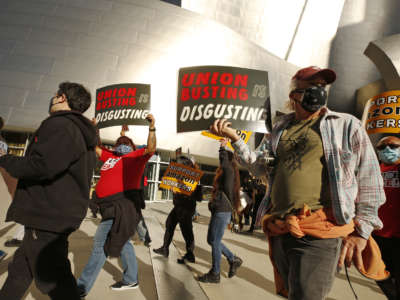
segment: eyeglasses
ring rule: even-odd
[[[383,150],[388,146],[392,149],[398,149],[396,148],[400,147],[400,145],[398,144],[384,144],[377,146],[378,151],[379,150]]]

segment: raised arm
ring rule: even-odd
[[[100,136],[98,126],[97,128],[97,123],[96,118],[92,118],[92,124],[95,126],[96,130],[97,144],[95,148],[96,155],[100,158],[102,154],[102,150],[101,146],[102,144]]]
[[[225,119],[217,119],[209,128],[210,132],[216,135],[223,137],[229,138],[237,156],[240,164],[249,170],[252,175],[263,179],[266,183],[269,170],[268,169],[268,161],[266,157],[264,152],[256,152],[251,150],[248,145],[244,143],[242,139],[238,136],[235,129],[231,127],[231,122]]]
[[[152,114],[148,114],[146,118],[149,122],[149,132],[147,142],[147,146],[145,152],[145,154],[154,153],[156,150],[156,137],[155,130],[156,132],[155,123],[155,119],[153,115]]]

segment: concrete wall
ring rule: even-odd
[[[298,68],[280,59],[229,28],[200,15],[170,4],[154,0],[0,0],[1,7],[0,16],[0,90],[3,96],[0,106],[0,114],[6,118],[6,127],[34,130],[47,115],[48,104],[59,83],[64,80],[83,82],[95,96],[95,88],[116,83],[131,82],[151,84],[152,110],[156,117],[158,144],[160,148],[174,150],[180,146],[194,154],[216,156],[218,145],[215,141],[195,133],[177,135],[175,126],[177,77],[179,68],[200,65],[224,65],[266,70],[270,72],[270,93],[275,109],[281,109],[287,96],[289,78]],[[129,133],[137,143],[146,143],[147,128],[137,127]],[[119,135],[119,127],[101,130],[102,137],[113,140]],[[86,116],[93,117],[94,111],[93,105]]]
[[[369,43],[369,42],[383,38],[400,32],[400,1],[396,0],[382,0],[378,1],[370,0],[347,0],[345,3],[337,34],[332,44],[330,61],[329,66],[336,70],[338,77],[337,81],[330,90],[329,107],[339,111],[355,112],[356,104],[355,98],[356,90],[380,79],[381,75],[375,65],[363,54]]]
[[[329,61],[330,44],[335,35],[345,0],[326,1],[316,0],[250,0],[182,0],[182,7],[202,14],[225,25],[279,57],[298,66],[307,66],[312,65],[327,66]]]

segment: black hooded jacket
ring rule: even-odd
[[[13,176],[19,179],[14,198],[7,213],[6,221],[14,221],[29,227],[47,231],[63,233],[71,232],[78,228],[86,214],[88,203],[91,180],[96,160],[95,152],[96,138],[96,130],[90,121],[79,112],[69,111],[60,111],[53,114],[43,121],[38,130],[34,133],[24,158],[11,155],[0,156],[0,166],[4,168]]]

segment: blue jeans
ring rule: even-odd
[[[141,218],[138,224],[137,229],[138,235],[140,240],[144,242],[150,242],[151,240],[146,223],[145,224],[144,218]]]
[[[233,261],[235,256],[221,241],[224,234],[225,229],[230,222],[231,218],[231,212],[218,212],[213,214],[212,214],[210,222],[208,229],[207,240],[208,244],[212,246],[212,271],[219,275],[220,271],[221,253],[227,258],[229,262]]]
[[[77,282],[78,286],[87,294],[88,294],[94,283],[107,258],[103,248],[107,237],[113,223],[114,219],[109,219],[100,223],[95,234],[93,248],[90,258]],[[129,284],[138,282],[138,267],[135,252],[133,247],[129,240],[128,240],[123,247],[121,254],[121,258],[123,269],[123,282]]]

